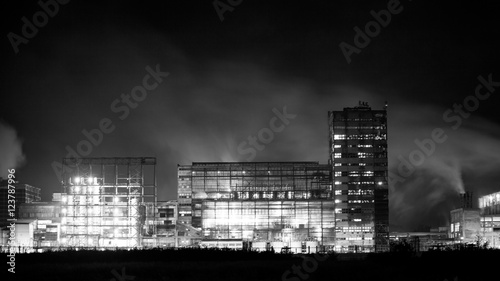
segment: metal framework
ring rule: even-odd
[[[120,158],[64,158],[62,162],[63,168],[62,195],[61,247],[118,247],[129,248],[142,246],[141,236],[155,233],[156,221],[157,189],[156,182],[156,158],[150,157]],[[146,219],[146,206],[153,208],[152,217]]]

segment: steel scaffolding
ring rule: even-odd
[[[156,182],[156,158],[149,157],[131,158],[64,158],[62,162],[63,168],[62,194],[61,247],[88,247],[97,248],[112,247],[129,248],[142,246],[141,236],[155,232],[156,222],[157,189]],[[153,208],[153,216],[146,220],[146,206]]]

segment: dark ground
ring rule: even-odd
[[[286,280],[294,281],[305,280],[378,280],[392,281],[417,280],[449,281],[454,280],[497,280],[499,269],[500,251],[488,250],[474,250],[426,252],[421,255],[410,253],[396,253],[361,255],[329,255],[325,261],[318,261],[325,256],[316,257],[310,254],[305,265],[303,257],[265,253],[212,250],[150,250],[146,251],[97,251],[59,252],[16,255],[16,274],[7,273],[5,264],[1,280],[80,280],[90,281],[105,280],[109,281],[176,280]],[[283,274],[294,266],[300,267],[302,277],[294,273]]]

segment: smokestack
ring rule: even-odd
[[[466,191],[460,194],[461,202],[461,208],[466,209],[472,209],[473,207],[473,192],[471,191]]]

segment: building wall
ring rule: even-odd
[[[19,219],[29,219],[50,220],[56,222],[61,222],[61,202],[33,202],[31,203],[24,203],[20,205],[19,210]]]
[[[162,237],[171,237],[175,236],[175,233],[177,221],[178,207],[177,209],[178,203],[175,201],[167,201],[165,202],[158,202],[157,209],[158,224],[157,229],[157,236]]]
[[[331,167],[314,162],[237,162],[233,163],[194,163],[190,165],[178,167],[178,208],[179,212],[178,223],[202,230],[202,239],[245,239],[257,241],[302,241],[308,239],[318,239],[323,245],[333,245],[333,229],[335,214],[331,181]]]
[[[367,104],[361,103],[355,108],[346,108],[342,111],[332,111],[328,112],[330,132],[329,138],[330,150],[330,158],[333,168],[334,197],[336,204],[336,244],[343,249],[347,248],[351,251],[355,249],[380,252],[389,250],[389,222],[388,199],[388,171],[387,148],[387,110],[372,110]]]
[[[480,213],[479,209],[461,209],[463,208],[451,211],[451,220],[450,231],[452,238],[454,238],[458,241],[465,243],[476,243],[481,235],[481,224]]]
[[[15,193],[10,195],[15,195],[15,217],[13,218],[19,219],[19,208],[22,203],[27,203],[36,202],[41,200],[40,193],[40,188],[35,187],[27,184],[15,183]],[[8,208],[9,193],[8,192],[8,185],[7,181],[2,181],[0,188],[0,226],[8,225],[7,219],[11,218],[13,217],[9,217]]]

